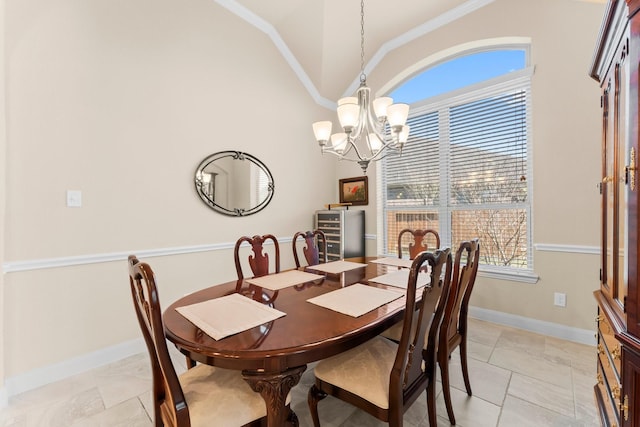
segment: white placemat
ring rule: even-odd
[[[249,279],[245,279],[245,282],[271,290],[275,291],[296,285],[320,279],[324,279],[324,276],[305,272],[298,270],[289,270],[287,271]]]
[[[404,267],[409,268],[412,266],[413,260],[397,258],[389,257],[385,257],[383,258],[379,258],[370,262],[375,263],[377,263],[386,265]]]
[[[235,293],[229,295],[186,306],[176,308],[177,311],[208,335],[217,340],[244,331],[286,315],[287,314],[239,294]]]
[[[406,289],[410,272],[410,270],[406,269],[402,269],[369,279],[370,282],[373,282]],[[430,283],[430,275],[424,272],[420,272],[417,279],[416,287],[418,288],[426,285]]]
[[[403,293],[392,290],[378,288],[358,283],[306,300],[309,302],[353,317],[358,317],[403,296]]]
[[[366,267],[367,264],[341,260],[315,265],[307,267],[312,270],[321,271],[333,274],[337,274],[346,271],[352,270],[357,268]]]

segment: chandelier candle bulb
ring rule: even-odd
[[[389,124],[394,130],[404,125],[407,119],[409,110],[409,105],[407,104],[399,103],[390,105],[387,109],[387,117]]]
[[[313,130],[317,141],[321,143],[321,145],[325,145],[330,138],[332,126],[332,122],[328,121],[322,121],[313,123]]]
[[[374,112],[378,120],[384,121],[387,116],[387,108],[393,103],[393,99],[389,97],[382,97],[374,99],[373,104]]]
[[[345,133],[338,133],[331,135],[331,145],[335,151],[339,153],[343,153],[346,147],[348,140],[347,134]]]
[[[337,112],[340,123],[346,133],[350,133],[350,131],[358,125],[358,118],[360,110],[359,104],[349,103],[344,103],[337,108]]]
[[[369,133],[368,137],[368,141],[371,152],[376,153],[382,148],[382,142],[375,133]]]

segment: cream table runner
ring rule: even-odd
[[[286,315],[287,314],[239,294],[235,293],[229,295],[186,306],[176,308],[177,311],[208,335],[217,340],[252,328],[271,321]]]
[[[309,302],[332,310],[344,314],[354,317],[358,317],[390,302],[403,296],[402,292],[365,285],[360,283],[357,283],[352,285],[329,292],[307,300]]]
[[[316,280],[325,278],[325,276],[306,272],[298,270],[289,270],[287,271],[249,279],[245,279],[245,282],[274,291]]]
[[[363,267],[366,267],[367,264],[341,260],[337,261],[334,261],[322,264],[315,265],[307,267],[312,270],[326,272],[332,274],[336,274],[355,269]]]
[[[410,272],[410,270],[404,269],[395,271],[370,279],[369,278],[369,282],[373,282],[382,284],[390,286],[398,287],[406,289]],[[430,275],[424,272],[420,272],[418,275],[416,286],[418,288],[426,285],[430,283]]]

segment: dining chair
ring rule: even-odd
[[[252,247],[248,259],[248,263],[252,273],[251,277],[261,277],[270,274],[270,265],[273,266],[274,273],[280,272],[280,254],[279,245],[276,237],[270,234],[256,235],[252,237],[244,236],[238,239],[234,248],[234,260],[238,278],[236,291],[257,300],[267,304],[272,303],[277,296],[278,291],[274,291],[270,296],[260,288],[253,286],[243,287],[243,281],[245,277],[243,270],[243,263],[240,258],[240,253],[243,243],[247,243]],[[269,253],[265,253],[264,244],[270,240],[273,244],[273,261],[270,263]]]
[[[411,241],[407,243],[410,257],[408,259],[413,260],[420,252],[430,250],[427,241],[427,236],[431,235],[435,241],[435,247],[432,249],[438,249],[440,246],[440,238],[438,232],[432,229],[410,229],[408,228],[401,231],[398,236],[398,244],[397,249],[399,258],[402,258],[403,236],[407,241],[409,236],[411,237]],[[384,337],[399,342],[402,329],[402,322],[398,322],[390,328],[380,334]]]
[[[297,243],[299,239],[304,239],[306,245],[302,249],[303,254],[308,266],[318,265],[320,262],[327,263],[327,240],[324,232],[320,230],[313,230],[315,231],[296,232],[292,241],[292,246],[295,264],[297,269],[301,266],[298,251],[298,247]],[[320,254],[322,254],[322,261],[320,258]]]
[[[194,427],[220,425],[229,426],[256,425],[266,419],[266,405],[260,394],[253,391],[247,382],[243,380],[240,371],[229,370],[202,364],[197,365],[178,376],[170,357],[165,336],[161,310],[154,273],[149,264],[141,262],[132,254],[128,259],[129,278],[135,311],[150,356],[152,372],[153,386],[152,395],[155,426]]]
[[[453,351],[459,346],[462,370],[465,387],[468,395],[472,396],[472,392],[469,379],[467,359],[467,319],[469,302],[477,274],[480,249],[479,239],[462,242],[455,255],[451,285],[451,293],[445,311],[439,336],[438,352],[437,356],[440,369],[443,394],[448,415],[451,424],[456,425],[454,413],[451,400],[449,374],[449,362]]]
[[[426,240],[431,236],[435,241],[435,246],[431,249],[436,249],[440,248],[440,237],[437,231],[432,229],[413,229],[408,228],[401,230],[398,236],[398,246],[397,244],[398,257],[402,259],[403,237],[407,240],[407,236],[411,238],[408,243],[409,259],[413,260],[419,253],[430,249]]]
[[[316,383],[309,389],[308,400],[314,427],[319,427],[318,406],[319,401],[330,395],[347,402],[369,413],[392,427],[402,426],[404,413],[426,389],[429,422],[431,427],[437,426],[435,407],[436,357],[437,338],[449,292],[452,262],[450,248],[432,252],[424,252],[418,255],[412,265],[407,285],[402,335],[399,344],[378,336],[350,350],[320,361],[314,369]],[[431,268],[431,283],[417,291],[416,286],[418,274],[426,261]],[[419,290],[422,298],[416,298]],[[447,273],[441,275],[443,267]],[[412,315],[418,310],[418,316]]]

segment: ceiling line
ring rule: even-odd
[[[316,103],[329,109],[335,109],[336,103],[329,100],[321,95],[297,59],[288,47],[275,28],[265,20],[247,8],[241,5],[236,0],[214,0],[220,5],[244,20],[269,36],[269,37],[302,83]]]
[[[336,109],[336,103],[322,96],[292,52],[274,27],[268,22],[250,10],[234,0],[213,0],[218,4],[263,32],[267,34],[313,99],[317,104],[329,109]],[[365,73],[370,73],[380,63],[387,53],[464,16],[495,1],[496,0],[469,0],[461,5],[444,13],[437,17],[417,26],[401,35],[384,43],[378,50],[367,64],[365,68]],[[360,81],[359,74],[349,87],[345,93],[347,97],[356,91]]]

